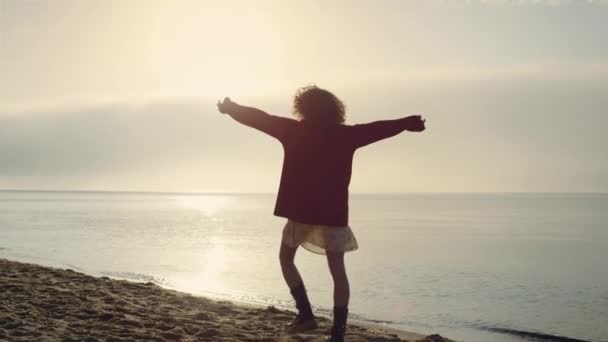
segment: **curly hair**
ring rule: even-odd
[[[297,118],[309,120],[316,123],[325,124],[339,124],[344,123],[346,117],[345,112],[345,107],[342,101],[333,94],[327,90],[320,88],[315,85],[309,85],[298,89],[294,97],[293,106],[293,113]]]

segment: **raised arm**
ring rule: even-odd
[[[351,138],[356,148],[368,145],[377,141],[394,136],[406,130],[413,132],[420,132],[425,130],[425,121],[419,114],[398,119],[377,121],[365,124],[360,124],[351,126]]]
[[[287,118],[271,115],[259,109],[251,107],[243,106],[231,101],[230,98],[225,98],[223,102],[217,102],[218,110],[222,113],[227,114],[232,118],[238,122],[261,131],[274,137],[281,141],[286,133],[287,126],[291,120]]]

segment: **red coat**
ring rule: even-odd
[[[239,122],[273,136],[282,144],[284,151],[284,159],[279,190],[274,211],[274,215],[294,220],[302,223],[335,226],[348,226],[348,189],[351,177],[353,155],[358,148],[395,135],[405,130],[409,122],[406,118],[353,125],[338,124],[330,126],[320,126],[306,120],[300,121],[288,118],[271,115],[254,108],[239,106],[239,108],[228,114]]]

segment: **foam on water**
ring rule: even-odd
[[[525,339],[533,339],[534,341],[545,342],[590,342],[590,341],[548,334],[540,332],[525,331],[514,329],[495,327],[482,327],[481,329],[493,332],[516,336]]]
[[[154,276],[135,272],[123,272],[105,271],[101,271],[100,274],[104,276],[108,276],[113,278],[122,279],[140,282],[149,282],[160,286],[171,287],[171,285],[168,281],[163,278],[159,278]]]

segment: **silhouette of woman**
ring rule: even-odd
[[[217,104],[219,111],[246,125],[261,131],[275,138],[282,144],[284,151],[284,161],[274,215],[287,218],[283,233],[279,256],[283,276],[295,301],[298,312],[293,322],[286,328],[288,332],[299,332],[315,329],[317,325],[302,279],[294,263],[294,258],[299,245],[316,254],[326,254],[329,269],[334,282],[333,326],[328,341],[344,341],[350,290],[344,263],[344,253],[355,250],[359,247],[348,222],[348,189],[351,177],[353,155],[357,149],[383,139],[394,136],[404,131],[420,132],[425,130],[425,121],[418,115],[357,125],[345,125],[345,106],[334,94],[316,86],[305,86],[296,92],[293,102],[295,119],[270,115],[258,109],[239,105],[227,98]]]

